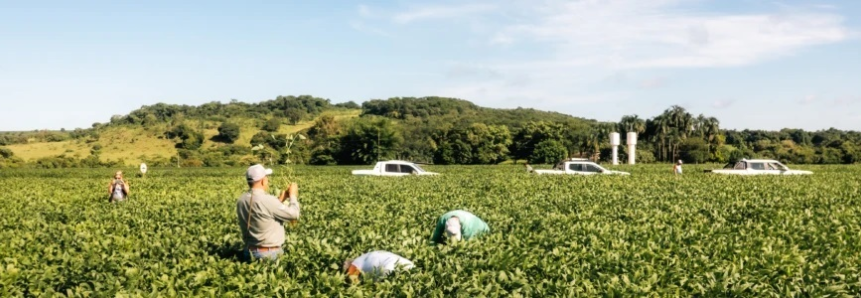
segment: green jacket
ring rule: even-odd
[[[443,232],[445,231],[446,221],[452,217],[456,217],[460,220],[462,232],[462,239],[467,240],[490,231],[489,226],[483,221],[472,213],[461,210],[455,210],[444,214],[438,219],[435,229],[431,238],[431,241],[435,243],[441,243]]]

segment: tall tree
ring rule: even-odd
[[[219,126],[218,131],[217,139],[218,139],[226,143],[232,144],[239,138],[240,134],[240,126],[234,123],[224,122]]]
[[[391,121],[384,119],[360,118],[351,124],[347,129],[340,141],[341,147],[341,153],[338,160],[338,164],[371,164],[377,161],[394,157],[400,144],[402,139]]]
[[[646,127],[646,122],[637,115],[626,115],[622,117],[619,123],[618,127],[618,131],[624,134],[628,132],[635,132],[641,135],[645,131]]]

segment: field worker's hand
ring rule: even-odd
[[[288,193],[290,200],[298,199],[298,184],[294,182],[295,183],[291,183],[290,187],[288,189],[289,195]]]
[[[285,192],[287,193],[287,198],[286,198],[291,204],[294,202],[298,203],[297,199],[298,197],[298,184],[294,182],[295,183],[291,183],[291,184]],[[289,222],[291,226],[295,226],[298,222],[298,220],[294,219]]]

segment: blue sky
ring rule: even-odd
[[[777,129],[788,127],[816,130],[830,127],[861,131],[861,1],[659,0],[564,0],[356,1],[0,1],[0,131],[87,127],[148,104],[158,103],[195,104],[236,99],[253,103],[280,95],[310,94],[340,102],[404,96],[448,96],[466,99],[483,106],[505,108],[530,107],[612,122],[629,113],[649,119],[675,103],[694,113],[717,117],[724,128]]]

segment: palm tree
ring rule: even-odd
[[[647,127],[649,128],[648,135],[650,141],[656,144],[656,154],[659,160],[666,160],[667,152],[667,146],[666,142],[667,138],[667,134],[669,131],[669,127],[668,122],[665,115],[659,115],[649,121]]]
[[[693,121],[693,129],[697,136],[701,138],[706,139],[706,128],[708,120],[703,114],[699,114]]]
[[[646,129],[646,125],[645,121],[635,114],[636,115],[626,115],[621,118],[618,129],[619,131],[627,133],[628,132],[635,132],[639,134],[643,133]]]
[[[716,139],[716,137],[720,132],[719,120],[714,117],[709,117],[704,119],[704,128],[706,139],[708,146],[708,151],[711,155],[711,148],[713,144]]]
[[[694,126],[694,117],[683,108],[679,106],[675,105],[667,109],[663,114],[668,121],[667,125],[671,132],[670,143],[670,147],[673,160],[677,156],[679,144],[683,141],[693,132]]]

